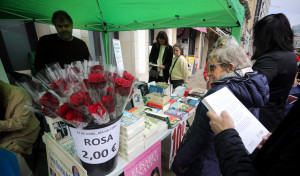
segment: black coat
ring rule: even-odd
[[[168,82],[169,76],[169,70],[171,66],[172,62],[173,54],[172,46],[171,45],[167,45],[169,46],[166,46],[165,51],[163,57],[163,62],[162,62],[165,67],[165,69],[163,69],[163,75],[165,82],[169,83]],[[157,64],[157,60],[159,55],[160,47],[159,43],[155,42],[152,47],[149,57],[149,62],[151,62],[155,64]],[[152,68],[155,69],[156,69],[156,67]],[[149,79],[150,81],[150,78]]]
[[[300,101],[298,100],[293,108],[288,115],[279,125],[274,132],[269,138],[258,153],[253,162],[250,159],[236,130],[230,129],[224,131],[218,134],[215,138],[215,147],[218,158],[221,171],[223,176],[254,176],[258,175],[267,176],[285,176],[299,175],[299,164],[300,152],[299,148],[300,144],[300,120],[299,116],[300,112]]]
[[[288,99],[289,92],[291,88],[294,81],[297,70],[297,65],[295,57],[296,57],[293,52],[283,51],[274,51],[269,53],[265,54],[258,58],[253,66],[253,70],[257,70],[259,73],[264,74],[267,78],[269,84],[270,90],[270,97],[269,101],[265,106],[261,108],[259,118],[260,122],[270,131],[273,131],[280,122],[284,117],[285,108],[287,97]]]

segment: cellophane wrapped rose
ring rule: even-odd
[[[57,117],[62,119],[73,126],[79,128],[83,128],[97,124],[104,124],[119,117],[122,113],[127,103],[133,92],[133,88],[135,77],[125,71],[121,71],[110,65],[100,65],[99,62],[91,61],[85,61],[83,62],[77,61],[64,66],[65,70],[61,68],[58,63],[47,65],[45,69],[37,73],[37,80],[45,87],[43,92],[35,90],[24,82],[22,84],[31,92],[35,105],[30,107],[30,109],[43,115],[55,118]]]

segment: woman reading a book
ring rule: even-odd
[[[233,93],[254,116],[258,118],[258,114],[259,108],[263,106],[268,101],[269,95],[269,89],[266,77],[263,75],[252,71],[251,66],[251,62],[247,57],[243,49],[238,46],[226,46],[226,47],[218,49],[216,51],[213,55],[211,60],[209,76],[212,80],[212,87],[204,97],[205,97],[219,90],[224,87],[226,87]],[[205,114],[208,110],[201,101],[197,107],[194,121],[184,137],[175,157],[172,168],[176,175],[186,175],[209,176],[220,176],[221,174],[216,154],[214,148],[213,140],[215,136],[209,125],[209,117]]]
[[[186,60],[183,56],[183,49],[180,44],[175,44],[173,47],[174,59],[173,57],[172,62],[170,70],[170,82],[173,86],[173,90],[174,89],[179,86],[182,86],[185,82],[187,78],[188,74],[188,65]]]
[[[160,31],[156,37],[156,41],[153,45],[149,56],[149,65],[150,69],[149,76],[149,82],[155,81],[156,82],[164,82],[168,83],[169,75],[169,71],[172,61],[173,54],[172,50],[172,46],[169,43],[168,37],[166,32],[164,31]]]

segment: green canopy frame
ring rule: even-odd
[[[241,30],[245,14],[245,9],[238,0],[150,0],[65,0],[0,0],[0,20],[13,20],[32,21],[51,24],[51,18],[54,11],[60,10],[64,10],[69,13],[73,20],[73,24],[74,28],[92,31],[98,31],[103,32],[102,36],[105,50],[106,62],[109,63],[108,48],[109,32],[153,29],[172,28],[205,27],[232,27],[232,34],[238,39],[240,38]]]

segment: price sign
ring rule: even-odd
[[[170,169],[175,157],[180,144],[182,140],[184,135],[185,135],[186,125],[186,121],[182,121],[179,125],[174,128],[173,129],[171,135],[171,148],[170,152],[169,169]]]
[[[81,160],[87,163],[92,164],[98,164],[103,163],[109,160],[117,154],[119,147],[120,122],[120,120],[117,121],[117,122],[109,126],[100,129],[88,130],[83,130],[72,128],[70,128],[71,133],[75,144],[78,156]]]

